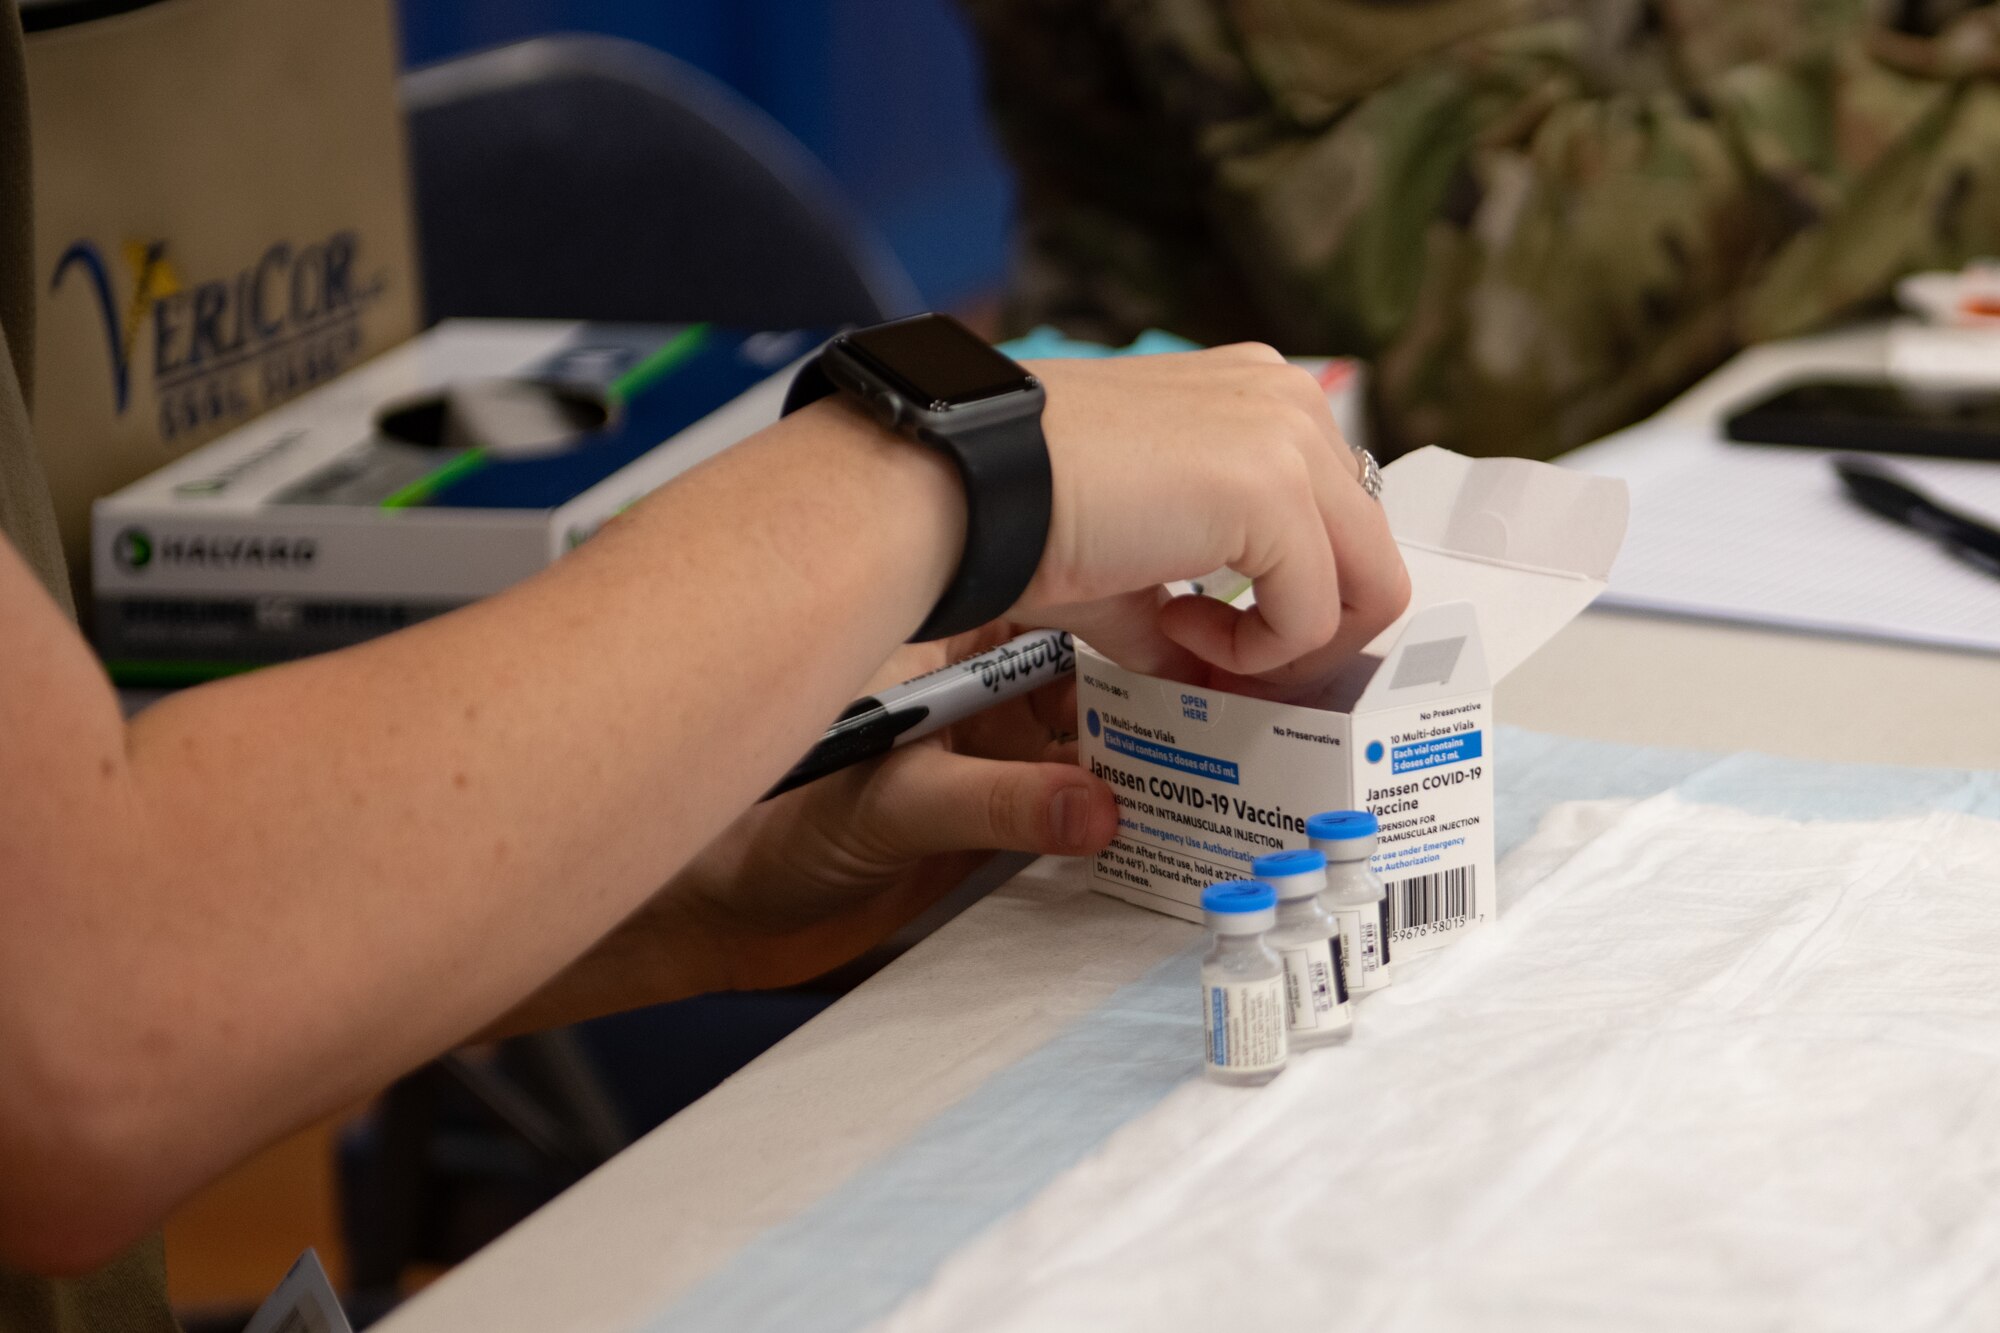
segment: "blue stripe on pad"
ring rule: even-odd
[[[1201,1071],[1199,961],[1205,945],[1195,945],[1114,992],[1105,1003],[935,1117],[902,1145],[792,1218],[764,1232],[644,1328],[650,1333],[796,1333],[858,1329],[886,1314],[926,1282],[943,1261],[994,1221],[1011,1213],[1130,1120]]]
[[[991,1078],[870,1166],[785,1222],[764,1232],[645,1327],[651,1333],[720,1329],[778,1333],[858,1329],[886,1315],[924,1284],[951,1253],[1018,1207],[1200,1069],[1199,945],[1127,985],[1037,1050]],[[1688,800],[1792,819],[1861,820],[1951,810],[2000,819],[2000,773],[1822,763],[1592,742],[1502,727],[1492,735],[1497,772],[1496,843],[1502,857],[1530,837],[1550,808],[1568,799],[1647,798],[1673,788]]]

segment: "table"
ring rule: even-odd
[[[737,1075],[406,1305],[382,1326],[388,1333],[633,1328],[712,1272],[752,1238],[821,1195],[1109,995],[1196,940],[1198,928],[1084,891],[1077,866],[1043,860],[1015,876]],[[1497,720],[1517,726],[1611,741],[1726,751],[1748,749],[1807,759],[1989,768],[2000,766],[2000,659],[1972,654],[1607,612],[1587,612],[1499,686]],[[1767,349],[1757,349],[1668,410],[1710,412]],[[1879,366],[1879,335],[1827,339],[1825,362]]]

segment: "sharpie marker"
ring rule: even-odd
[[[1073,672],[1076,656],[1070,634],[1056,630],[1039,630],[1016,638],[991,650],[851,703],[819,741],[763,799],[770,798],[934,732]]]

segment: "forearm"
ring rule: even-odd
[[[491,601],[360,648],[177,696],[126,729],[84,646],[10,550],[0,546],[0,1108],[0,1259],[58,1265],[99,1256],[242,1152],[493,1022],[625,918],[768,786],[935,601],[964,548],[964,503],[949,464],[826,402],[679,481],[544,574]],[[1014,616],[1088,632],[1096,646],[1131,662],[1191,658],[1237,676],[1285,669],[1362,645],[1400,612],[1408,585],[1381,511],[1360,489],[1316,381],[1254,345],[1193,355],[1039,365],[1054,491],[1040,565]],[[661,969],[775,982],[818,960],[838,961],[922,907],[933,887],[912,863],[984,846],[1086,852],[1111,835],[1110,793],[1065,764],[971,763],[924,744],[852,773],[816,814],[807,900],[779,874],[736,875],[690,918],[667,913]],[[1152,590],[1227,564],[1258,584],[1250,611]],[[704,917],[741,927],[724,968],[673,946]],[[900,840],[882,846],[883,809],[899,811]]]
[[[79,724],[99,742],[26,803],[28,815],[92,830],[82,850],[48,845],[15,860],[60,881],[0,901],[0,1003],[44,1018],[8,1063],[42,1077],[13,1082],[18,1097],[45,1094],[90,1123],[57,1127],[98,1148],[106,1174],[135,1171],[143,1180],[70,1181],[71,1189],[144,1190],[125,1210],[142,1219],[256,1143],[361,1094],[492,1020],[627,915],[783,771],[893,645],[913,630],[946,582],[962,540],[962,507],[949,466],[830,404],[742,446],[643,503],[547,573],[482,604],[359,648],[188,692],[148,710],[121,736],[100,717]],[[0,1240],[30,1221],[0,1201]],[[35,1124],[34,1108],[15,1107],[2,1124]],[[0,1142],[9,1157],[35,1145]]]
[[[644,930],[613,930],[573,963],[468,1037],[473,1041],[491,1041],[573,1024],[671,999],[738,988],[729,968],[726,946],[686,904],[724,883],[732,848],[712,844],[683,865],[640,911],[646,919]],[[729,844],[727,834],[716,843]]]

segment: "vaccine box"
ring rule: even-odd
[[[1624,483],[1518,459],[1473,459],[1426,447],[1385,468],[1382,499],[1414,585],[1409,609],[1307,707],[1198,688],[1125,670],[1081,644],[1078,661],[1081,761],[1114,788],[1120,807],[1119,836],[1093,863],[1094,887],[1121,899],[1198,922],[1201,888],[1218,880],[1248,878],[1254,857],[1307,845],[1306,820],[1322,810],[1368,809],[1382,827],[1373,866],[1390,890],[1385,907],[1391,958],[1427,952],[1494,918],[1494,803],[1493,686],[1598,596],[1623,539],[1628,509]]]
[[[439,326],[95,503],[92,516],[93,635],[113,678],[128,684],[181,683],[337,648],[428,618],[507,587],[545,567],[639,497],[779,417],[790,369],[822,340],[817,332],[740,333],[709,326],[641,326],[539,321],[454,320]],[[557,386],[583,416],[568,439],[486,446],[452,433],[439,406],[454,389],[499,381]]]

